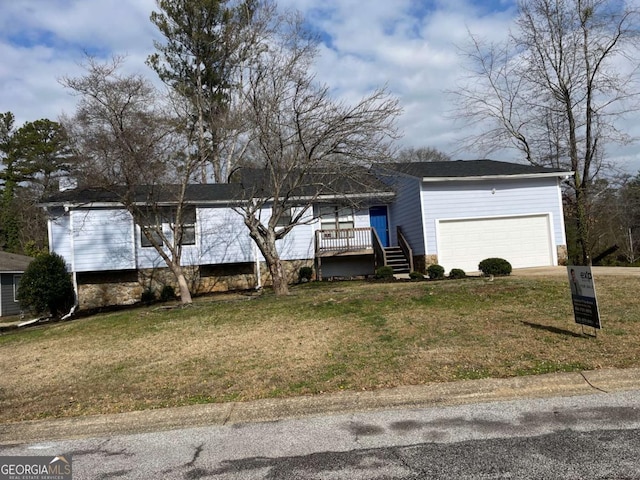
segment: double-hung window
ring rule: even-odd
[[[290,225],[292,220],[293,215],[292,208],[290,207],[285,207],[279,217],[277,223],[276,227],[286,227]]]
[[[14,302],[18,302],[18,296],[19,284],[22,277],[22,275],[20,274],[14,274],[13,279],[13,296]]]
[[[175,223],[175,210],[164,209],[146,214],[144,220],[144,227],[141,227],[141,247],[152,247],[153,243],[144,232],[145,228],[153,240],[160,246],[164,244],[163,237],[171,242],[171,235],[176,235],[180,230],[181,234],[181,245],[196,245],[196,215],[195,208],[185,208],[182,213],[182,221],[180,226]]]
[[[145,228],[149,233],[149,234],[155,243],[159,246],[163,246],[163,238],[161,234],[163,226],[162,223],[152,224],[154,225],[147,225],[141,229],[141,247],[152,247],[153,243],[144,232]]]
[[[182,227],[181,225],[182,232],[181,245],[196,245],[196,230],[195,226],[196,222],[196,213],[194,208],[187,208],[183,210],[182,217]]]
[[[354,236],[354,219],[353,210],[348,207],[333,206],[319,206],[319,213],[321,228],[324,238],[349,238]]]

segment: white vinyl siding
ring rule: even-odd
[[[242,216],[230,208],[198,208],[197,212],[196,227],[196,236],[200,238],[199,259],[193,259],[192,264],[198,264],[202,265],[213,264],[250,262],[255,260],[255,250],[253,241],[250,237]]]
[[[557,246],[566,244],[558,183],[558,178],[543,178],[539,179],[493,180],[446,182],[424,182],[422,196],[422,205],[426,235],[427,254],[438,254],[438,245],[436,240],[437,222],[442,219],[503,217],[538,214],[550,214],[553,224],[551,230]]]
[[[143,247],[141,228],[135,224],[131,215],[124,209],[95,209],[83,208],[66,212],[60,211],[60,215],[49,222],[51,249],[65,258],[70,270],[77,272],[165,268],[165,262],[153,247]],[[195,234],[195,245],[183,245],[182,265],[210,265],[253,262],[257,259],[264,260],[250,236],[242,215],[228,207],[202,207],[196,209]],[[282,260],[313,260],[315,252],[315,233],[320,227],[320,220],[314,217],[313,209],[308,209],[303,219],[281,240],[277,241],[276,246]],[[369,209],[355,211],[349,210],[348,215],[339,217],[340,222],[356,228],[370,228]],[[169,224],[163,224],[163,231],[170,241],[172,236]],[[267,219],[270,212],[268,208],[263,211],[263,220]],[[298,211],[294,208],[291,212],[295,215]]]
[[[353,219],[355,228],[367,228],[371,227],[370,222],[369,210],[367,206],[367,208],[360,210],[355,211]]]
[[[276,248],[280,256],[281,260],[301,260],[313,258],[314,254],[314,227],[312,223],[313,216],[312,209],[308,209],[305,213],[299,224],[294,227],[284,238],[276,242]],[[271,209],[265,209],[264,214],[263,221],[267,222],[268,217],[271,213]],[[293,216],[300,214],[300,209],[293,208],[291,212]],[[260,259],[264,260],[263,256],[260,253]]]
[[[422,219],[421,188],[421,181],[415,178],[398,177],[397,182],[392,185],[396,190],[396,200],[389,205],[390,245],[397,245],[397,226],[400,225],[404,235],[411,246],[414,254],[419,255],[425,254],[425,235],[424,223]]]
[[[438,263],[448,271],[454,268],[460,268],[468,272],[478,270],[478,265],[481,260],[492,257],[504,258],[515,268],[555,265],[557,261],[551,229],[551,214],[519,216],[446,220],[439,220],[437,226],[438,236]]]
[[[56,253],[64,258],[68,270],[71,271],[73,266],[72,243],[72,239],[70,221],[70,215],[61,209],[53,212],[53,217],[49,219],[48,223],[49,235],[49,245],[50,251]]]
[[[135,246],[133,242],[134,223],[132,217],[125,210],[107,209],[71,211],[71,222],[73,249],[73,258],[72,262],[73,270],[78,272],[131,269],[135,269]]]

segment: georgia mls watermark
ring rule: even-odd
[[[48,456],[0,456],[0,480],[72,480],[72,461],[70,455],[52,457]]]

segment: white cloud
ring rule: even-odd
[[[371,92],[374,88],[386,85],[399,98],[404,109],[399,125],[405,134],[400,143],[407,146],[432,146],[447,152],[455,151],[465,130],[462,124],[456,123],[448,116],[452,99],[444,94],[445,90],[454,88],[464,69],[455,46],[464,44],[468,38],[467,29],[485,39],[498,40],[507,35],[514,8],[514,0],[367,0],[280,0],[280,6],[299,9],[314,28],[322,31],[327,43],[321,49],[316,66],[317,78],[331,86],[333,92],[343,100],[352,102]],[[147,74],[156,81],[154,73],[143,64],[146,58],[153,50],[153,40],[160,35],[148,18],[156,6],[155,0],[20,0],[0,2],[0,111],[11,111],[16,115],[18,124],[41,118],[57,119],[61,113],[72,113],[75,107],[75,99],[59,85],[58,79],[64,76],[76,76],[82,73],[80,65],[84,50],[107,58],[114,54],[127,54],[126,69]],[[630,171],[640,170],[640,157],[636,146],[612,151],[610,155],[626,159]],[[637,124],[637,115],[624,121],[630,126]],[[465,158],[477,156],[475,152],[458,155]],[[515,158],[508,153],[501,153],[502,159]]]

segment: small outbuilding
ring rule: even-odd
[[[19,285],[22,275],[33,258],[26,256],[0,251],[0,317],[16,315],[20,314],[22,310],[17,299]]]

